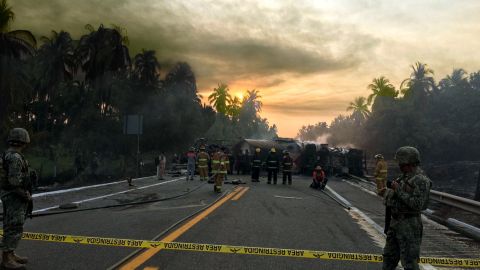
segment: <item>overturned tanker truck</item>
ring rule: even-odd
[[[264,160],[271,148],[275,148],[280,157],[283,150],[287,150],[294,161],[293,172],[310,175],[313,169],[316,165],[320,165],[328,175],[333,175],[350,174],[358,176],[363,176],[365,163],[364,151],[352,148],[330,147],[326,144],[322,144],[307,141],[303,142],[289,138],[279,138],[271,140],[244,139],[234,144],[232,150],[235,155],[249,154],[250,155],[254,153],[256,148],[261,148],[261,158]]]

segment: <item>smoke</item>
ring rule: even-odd
[[[317,137],[317,139],[315,141],[320,144],[326,144],[328,143],[328,139],[333,135],[329,133],[325,133]]]

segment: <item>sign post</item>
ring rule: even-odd
[[[126,115],[124,118],[124,123],[123,130],[124,134],[129,135],[136,135],[137,137],[137,143],[136,164],[136,177],[138,178],[140,175],[140,137],[143,133],[143,115],[135,114],[137,115]]]

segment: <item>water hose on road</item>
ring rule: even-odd
[[[335,202],[343,208],[349,210],[350,210],[350,207],[346,205],[345,205],[337,199],[323,190],[321,190],[322,193],[326,195]],[[321,198],[323,199],[324,198],[315,194],[309,193],[311,192],[306,192],[296,188],[292,188],[295,190],[304,194],[314,197]]]
[[[199,189],[208,183],[202,183],[194,188],[183,193],[178,194],[173,196],[157,199],[125,203],[108,205],[104,206],[92,207],[80,209],[71,210],[63,211],[57,211],[53,212],[41,213],[32,214],[31,217],[39,217],[55,215],[73,213],[86,211],[90,211],[102,209],[106,209],[119,207],[132,206],[146,204],[154,203],[164,201],[170,200],[186,196],[191,193]],[[1,213],[2,219],[3,221],[3,213]]]
[[[185,217],[176,222],[166,229],[154,237],[151,241],[159,241],[160,239],[182,223],[194,217],[207,209],[222,199],[230,193],[230,191],[226,191],[224,192],[223,192],[221,196],[220,196],[212,202],[204,207]],[[108,270],[112,270],[116,269],[130,260],[144,250],[145,249],[138,249],[133,252],[112,266],[106,269]]]

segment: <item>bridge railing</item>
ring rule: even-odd
[[[431,190],[430,195],[431,199],[441,203],[461,209],[475,214],[480,215],[480,202],[473,200],[446,193],[437,191],[435,190]]]
[[[475,214],[480,215],[480,202],[473,200],[454,195],[434,190],[431,190],[430,195],[430,199],[438,202],[470,212]],[[353,175],[349,175],[352,177],[359,180],[375,186],[373,182],[367,180]]]

